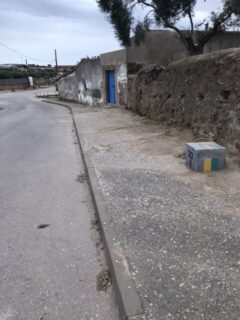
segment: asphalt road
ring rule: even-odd
[[[84,169],[77,142],[70,113],[65,108],[47,104],[36,99],[33,92],[0,94],[0,320],[47,320],[60,319],[69,320],[86,319],[116,320],[117,316],[111,287],[107,292],[99,292],[96,288],[96,275],[106,268],[102,247],[94,222],[94,211],[87,184],[84,180]],[[46,224],[46,228],[39,229],[38,225]],[[81,175],[81,182],[76,181],[77,175]]]

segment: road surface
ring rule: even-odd
[[[0,320],[86,320],[94,319],[107,320],[117,320],[117,314],[111,287],[106,292],[98,291],[96,287],[96,276],[106,267],[102,247],[96,227],[94,211],[87,184],[84,180],[84,169],[77,142],[70,113],[66,108],[47,104],[36,99],[33,92],[19,92],[0,94]]]

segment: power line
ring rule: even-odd
[[[16,50],[11,48],[4,44],[5,43],[0,42],[0,46],[1,45],[11,51],[23,57],[27,58],[31,60],[42,62],[53,62],[56,60],[50,60],[36,59],[22,53]]]

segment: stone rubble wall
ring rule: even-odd
[[[29,87],[29,82],[28,78],[22,78],[18,79],[0,79],[0,90],[4,90],[25,89]]]
[[[156,119],[169,125],[174,125],[192,128],[196,135],[205,135],[220,143],[233,145],[240,152],[240,49],[229,49],[213,53],[193,57],[175,62],[165,67],[153,65],[144,68],[139,71],[136,76],[129,77],[128,82],[128,108],[133,111],[141,115],[150,117]]]

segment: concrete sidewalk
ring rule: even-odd
[[[182,129],[168,128],[123,109],[106,107],[102,108],[93,108],[71,104],[81,141],[84,154],[90,158],[96,172],[99,184],[110,214],[111,224],[117,235],[128,262],[131,274],[144,307],[145,319],[168,320],[184,319],[191,320],[238,320],[240,313],[240,172],[236,159],[232,158],[228,160],[228,168],[222,172],[203,174],[195,173],[186,168],[183,155],[185,143],[193,140],[191,133]]]

